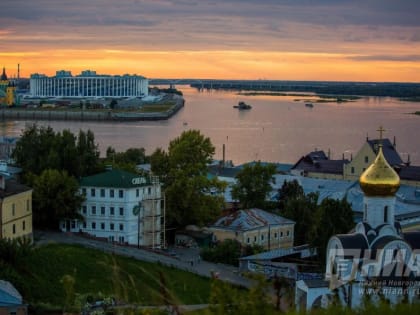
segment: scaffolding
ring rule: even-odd
[[[142,227],[139,232],[142,240],[142,245],[153,249],[166,248],[165,219],[165,198],[162,196],[161,187],[158,176],[150,176],[151,187],[149,187],[147,192],[143,196],[142,206],[143,214],[141,219]]]

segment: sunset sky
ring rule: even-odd
[[[194,78],[370,81],[420,82],[420,0],[414,0],[59,0],[2,0],[0,7],[0,66],[5,66],[9,76],[17,75],[17,63],[21,68],[21,76],[26,77],[35,72],[53,75],[56,70],[66,69],[77,75],[81,70],[89,69],[108,74],[139,74],[151,78]]]

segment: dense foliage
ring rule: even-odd
[[[338,200],[326,198],[319,204],[319,195],[315,193],[306,194],[296,180],[289,182],[285,181],[283,185],[279,190],[279,204],[280,214],[295,221],[294,236],[295,245],[309,244],[318,249],[318,259],[321,264],[325,264],[325,251],[329,238],[335,234],[348,233],[354,225],[353,212],[350,204],[344,199]]]
[[[251,208],[260,208],[265,209],[267,204],[266,200],[272,189],[271,183],[275,182],[273,176],[276,170],[274,164],[263,165],[259,162],[252,165],[246,164],[242,170],[236,175],[236,183],[232,188],[232,198],[238,200],[242,208],[248,209]]]
[[[33,184],[33,221],[35,226],[42,228],[57,229],[60,219],[83,219],[78,212],[84,200],[84,196],[79,193],[79,185],[76,179],[68,175],[66,171],[47,169],[42,172],[39,176],[35,177]]]
[[[69,175],[77,178],[96,173],[99,169],[99,152],[98,147],[95,141],[93,132],[89,130],[86,132],[80,130],[77,137],[67,129],[60,132],[56,132],[50,127],[38,126],[34,124],[26,127],[16,145],[16,147],[12,155],[18,165],[22,168],[26,180],[30,174],[40,175],[44,170],[48,169],[65,170]]]
[[[130,148],[123,152],[118,152],[112,147],[108,147],[106,151],[106,158],[102,161],[105,166],[111,165],[113,168],[118,169],[125,170],[134,173],[138,172],[136,166],[139,164],[143,164],[149,162],[149,157],[147,157],[144,148]]]
[[[181,135],[170,142],[168,152],[158,148],[151,156],[151,167],[154,174],[159,176],[164,185],[167,209],[167,221],[169,225],[178,226],[183,226],[191,224],[203,225],[213,220],[220,214],[223,204],[223,197],[220,193],[225,189],[225,184],[215,179],[209,179],[207,176],[207,165],[212,159],[215,149],[209,138],[205,137],[197,130],[189,130],[183,132]]]
[[[210,248],[203,248],[200,253],[200,254],[204,260],[213,262],[218,263],[222,263],[237,266],[239,265],[239,259],[241,255],[241,245],[238,241],[231,239],[226,239],[218,244],[214,247]]]

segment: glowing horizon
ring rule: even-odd
[[[0,13],[0,39],[2,46],[0,53],[0,66],[5,66],[9,77],[17,76],[17,64],[20,64],[20,77],[28,77],[33,73],[42,73],[51,76],[58,70],[69,70],[74,75],[85,69],[95,70],[99,74],[136,74],[151,78],[183,78],[342,81],[390,82],[420,82],[420,20],[416,17],[420,9],[420,2],[405,0],[397,2],[391,0],[353,1],[319,0],[315,6],[305,1],[271,0],[223,0],[193,2],[188,0],[122,0],[117,3],[107,0],[60,2],[48,0],[32,0],[29,5],[18,1],[4,0],[4,9]]]

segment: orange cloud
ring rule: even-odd
[[[368,58],[354,54],[294,52],[218,50],[220,51],[144,51],[120,50],[79,50],[64,49],[60,50],[47,50],[35,52],[7,52],[0,53],[1,62],[6,66],[8,74],[14,75],[19,62],[21,66],[21,76],[26,77],[35,72],[54,75],[56,70],[64,69],[72,71],[73,75],[77,74],[86,69],[95,70],[99,73],[108,74],[122,74],[126,73],[143,75],[149,78],[209,78],[232,79],[264,79],[287,80],[323,80],[420,82],[420,63],[412,58],[406,61],[385,59],[381,61],[381,56]]]

